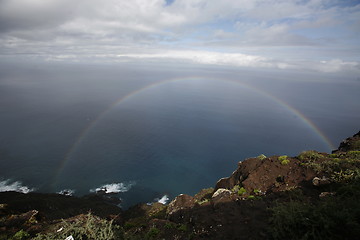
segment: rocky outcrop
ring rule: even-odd
[[[172,220],[184,218],[184,216],[188,210],[194,207],[196,202],[194,197],[184,194],[180,194],[182,195],[177,196],[174,200],[170,202],[167,208],[166,213],[169,219],[174,219]]]
[[[353,136],[346,139],[341,142],[337,150],[334,150],[333,153],[341,152],[354,151],[360,151],[360,131],[354,135]]]
[[[220,179],[217,183],[215,189],[225,188],[230,190],[237,186],[245,187],[248,195],[255,191],[265,193],[282,191],[296,187],[302,184],[303,182],[308,181],[314,178],[316,173],[311,169],[301,166],[301,159],[286,157],[287,162],[280,161],[278,156],[263,158],[251,158],[239,163],[237,168],[230,177]]]

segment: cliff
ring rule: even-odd
[[[151,205],[139,204],[123,212],[113,205],[106,203],[95,197],[79,198],[31,193],[26,195],[12,192],[0,193],[0,239],[65,239],[71,236],[75,239],[357,239],[360,233],[360,150],[360,132],[341,143],[338,149],[330,153],[322,153],[315,151],[302,152],[297,156],[273,156],[269,157],[262,155],[239,162],[237,169],[228,177],[219,180],[214,188],[204,189],[194,196],[179,195],[168,205],[157,203]]]

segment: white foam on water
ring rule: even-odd
[[[56,193],[58,194],[68,196],[73,196],[73,195],[75,192],[75,190],[71,189],[64,189]]]
[[[0,192],[14,191],[24,193],[26,193],[25,194],[33,191],[36,189],[32,189],[26,186],[23,186],[21,182],[20,181],[16,181],[14,182],[8,179],[9,180],[1,181],[0,182]]]
[[[135,183],[136,182],[129,182],[127,183],[116,183],[106,184],[100,187],[93,189],[90,190],[90,192],[103,192],[107,194],[110,193],[115,193],[126,192],[130,190],[133,185],[134,187]]]
[[[158,200],[158,202],[163,204],[167,204],[170,199],[169,199],[168,195],[164,195],[163,197]]]
[[[153,202],[158,202],[163,204],[166,205],[170,199],[169,200],[169,196],[165,194],[165,195],[160,198],[155,198]],[[152,205],[154,203],[147,203],[148,205]]]

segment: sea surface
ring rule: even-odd
[[[360,130],[360,82],[356,79],[340,75],[275,71],[257,71],[250,69],[232,69],[221,67],[178,66],[138,65],[121,63],[117,65],[49,64],[26,63],[2,65],[0,75],[0,190],[8,190],[71,193],[80,196],[101,189],[119,194],[124,208],[139,202],[165,201],[181,193],[193,194],[206,187],[213,187],[219,178],[229,176],[236,167],[239,161],[262,154],[297,156],[301,151],[314,149],[329,153],[340,141]]]

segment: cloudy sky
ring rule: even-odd
[[[0,0],[0,55],[2,59],[19,58],[40,59],[48,61],[88,62],[161,61],[175,61],[214,65],[228,65],[232,66],[286,69],[303,69],[322,72],[349,72],[360,74],[360,1],[351,0],[171,0],[14,0]]]

